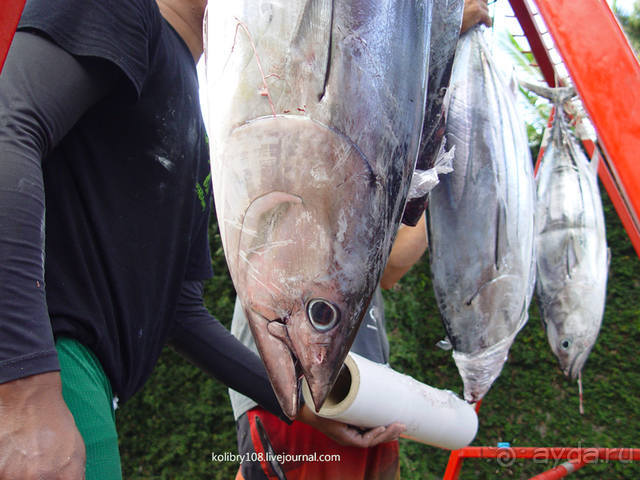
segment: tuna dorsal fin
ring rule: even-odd
[[[566,255],[565,253],[567,277],[571,278],[573,273],[580,262],[582,256],[580,252],[582,251],[577,238],[574,234],[570,234],[567,239],[566,244]]]
[[[307,80],[311,79],[311,87],[307,94],[316,96],[315,101],[321,100],[325,93],[330,73],[334,6],[334,0],[308,0],[298,22],[298,27],[291,46],[291,52],[293,63],[292,68],[299,69],[299,74]],[[324,76],[316,73],[324,71]]]

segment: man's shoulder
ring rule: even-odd
[[[18,28],[38,33],[49,39],[72,55],[80,57],[92,57],[104,59],[116,65],[132,82],[139,93],[149,66],[149,61],[160,33],[162,19],[157,4],[152,0],[27,0]]]

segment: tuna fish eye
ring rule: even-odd
[[[571,343],[571,341],[567,339],[566,339],[562,341],[561,345],[562,349],[567,350],[569,347]]]
[[[307,305],[307,315],[313,327],[320,332],[326,332],[335,326],[339,320],[340,315],[338,309],[331,303],[323,299],[319,298],[310,300]]]

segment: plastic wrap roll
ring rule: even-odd
[[[367,428],[398,422],[405,424],[407,429],[402,436],[426,444],[446,449],[459,449],[471,443],[477,433],[478,421],[474,407],[463,400],[449,390],[440,390],[419,382],[411,377],[400,373],[387,366],[370,361],[356,354],[350,352],[333,388],[318,415],[360,427]],[[303,394],[306,403],[314,405],[307,384],[303,380]]]

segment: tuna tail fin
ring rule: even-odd
[[[520,78],[518,81],[521,86],[534,93],[549,100],[556,105],[561,105],[576,95],[576,91],[574,87],[558,87],[554,88],[532,83]]]

